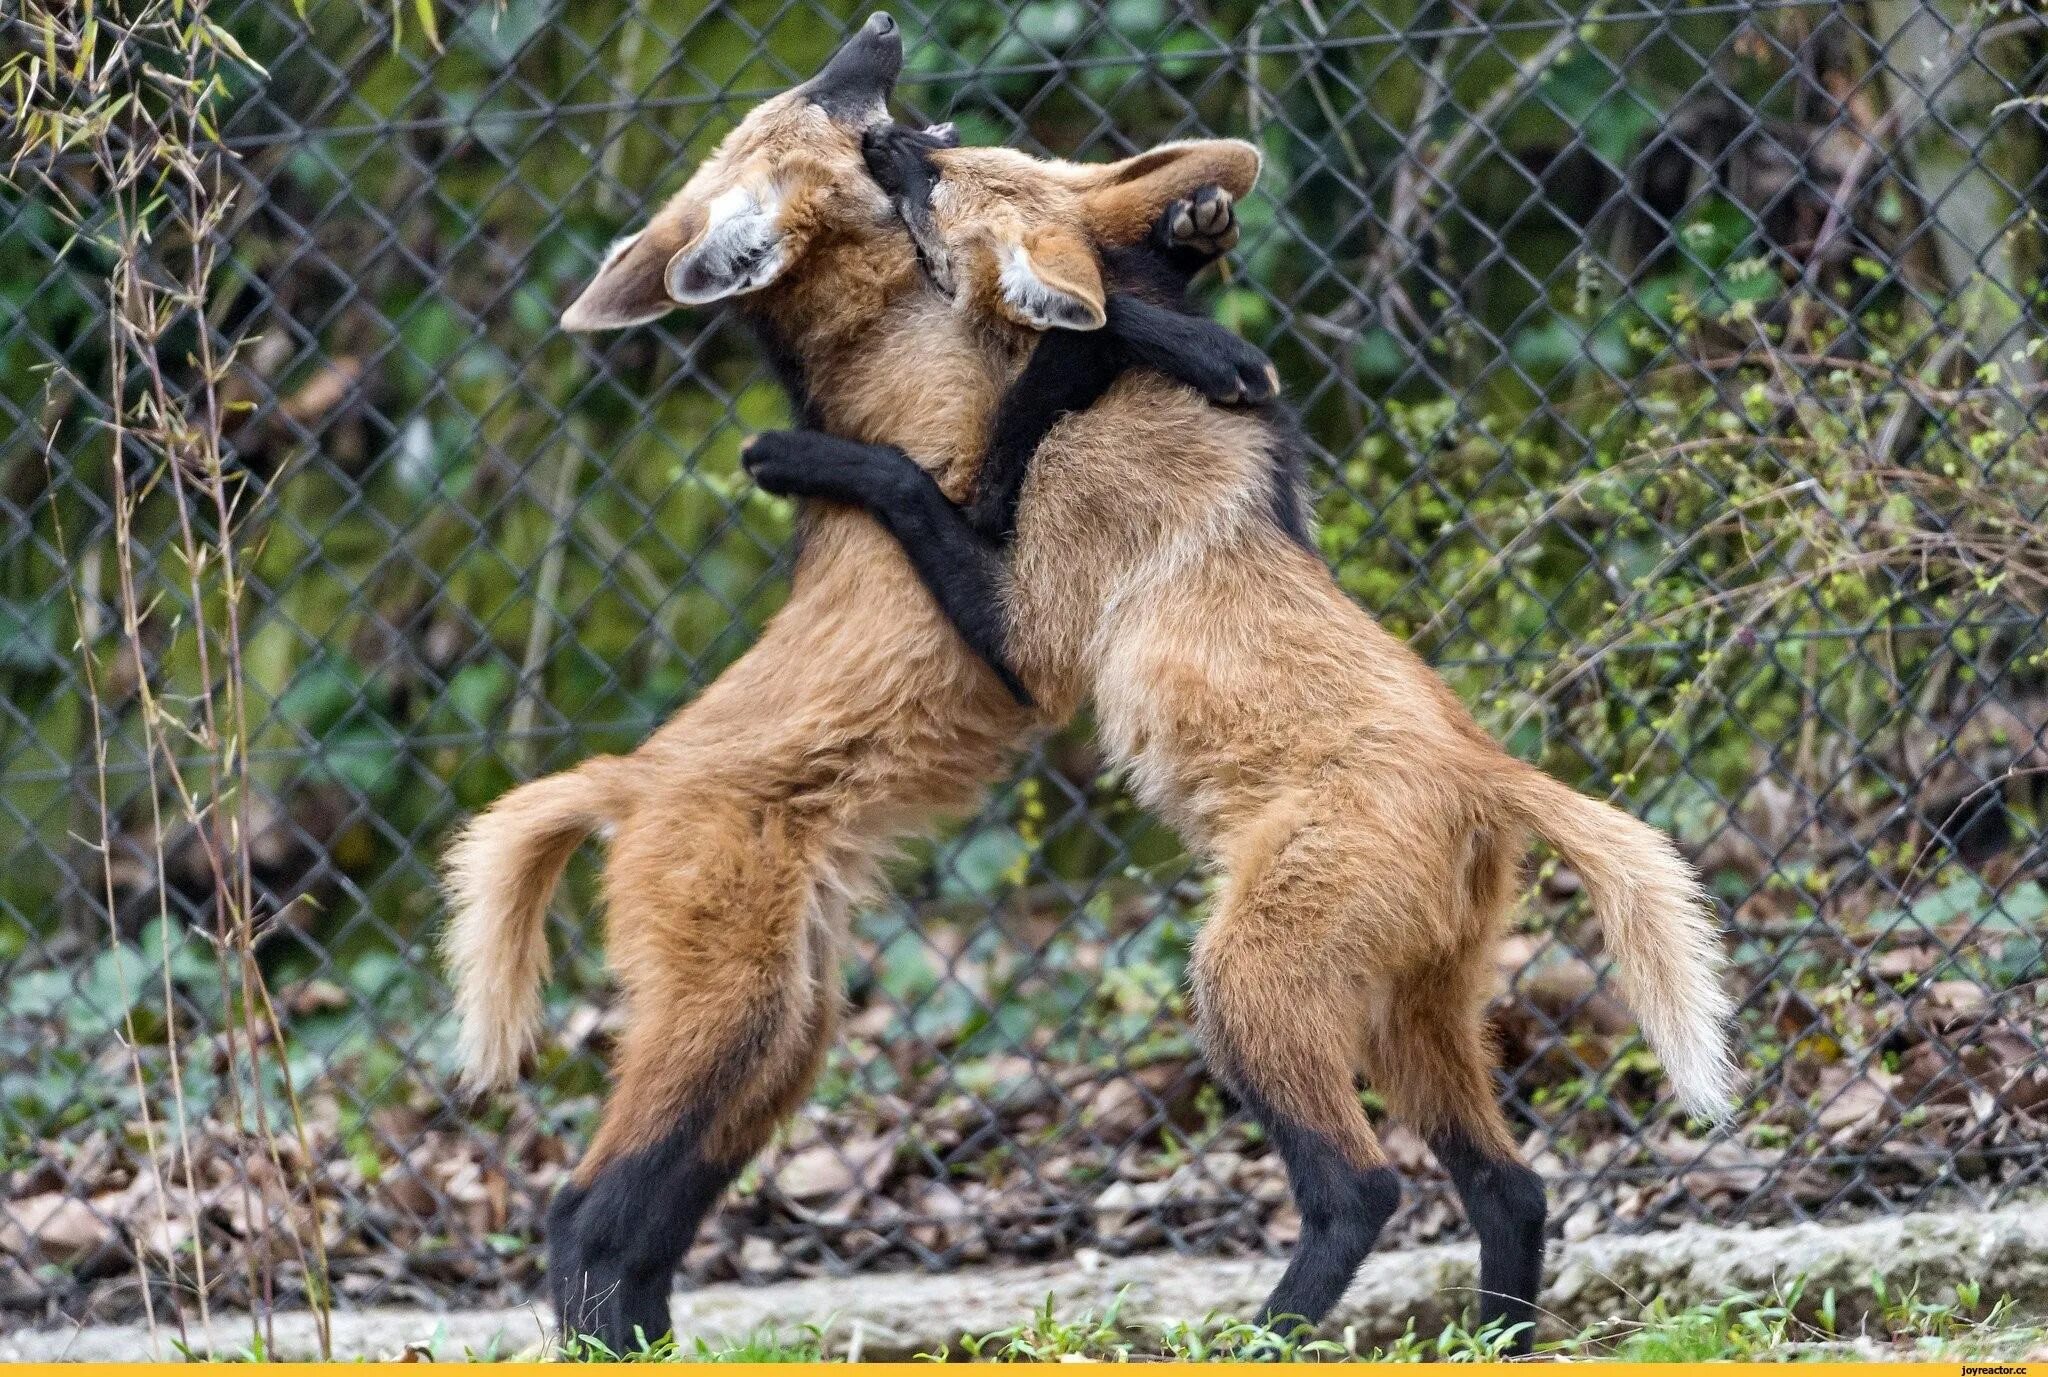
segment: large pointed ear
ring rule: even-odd
[[[1086,168],[1078,180],[1090,232],[1103,244],[1127,246],[1143,240],[1167,205],[1190,196],[1204,185],[1218,185],[1235,199],[1247,197],[1257,180],[1262,162],[1260,151],[1247,141],[1228,139],[1204,139],[1165,144],[1128,160]]]
[[[705,229],[695,240],[683,246],[667,263],[664,278],[668,295],[680,305],[703,305],[766,287],[784,272],[795,255],[784,226],[785,194],[778,188],[757,189],[740,186],[723,192],[708,204]]]
[[[613,244],[594,278],[561,317],[562,328],[575,332],[627,327],[652,321],[680,304],[671,297],[664,282],[668,264],[680,249],[701,234],[705,218],[703,208],[678,197],[656,215],[644,229]]]
[[[1098,263],[1090,245],[1072,232],[1048,227],[1035,229],[1002,247],[997,296],[999,312],[1015,323],[1040,331],[1055,328],[1082,331],[1100,329],[1105,322],[1104,290]]]

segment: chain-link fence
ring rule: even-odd
[[[895,2],[912,50],[898,105],[985,141],[1092,159],[1199,132],[1256,139],[1268,166],[1213,309],[1276,358],[1310,435],[1323,548],[1344,587],[1423,649],[1514,751],[1673,830],[1719,897],[1742,991],[1751,1098],[1727,1132],[1679,1122],[1609,985],[1571,873],[1542,867],[1501,960],[1502,1090],[1566,1235],[1687,1220],[1751,1221],[2008,1199],[2047,1163],[2042,881],[2048,478],[2040,401],[2047,24],[2010,3],[1345,0]],[[17,162],[0,232],[0,509],[0,1127],[0,1304],[36,1318],[303,1298],[324,1271],[340,1304],[523,1295],[538,1276],[540,1214],[595,1119],[612,1022],[591,930],[588,857],[559,902],[546,1046],[522,1090],[479,1107],[455,1096],[447,992],[431,955],[440,839],[514,781],[633,744],[743,651],[785,586],[790,514],[739,476],[739,439],[788,417],[749,340],[717,313],[589,340],[553,327],[610,237],[637,222],[754,100],[811,71],[860,13],[813,3],[243,1],[211,12],[244,52],[219,61],[217,189],[172,179],[133,200],[213,198],[222,216],[189,235],[112,242],[118,167],[73,145]],[[1036,750],[972,820],[906,852],[891,901],[856,921],[845,1029],[812,1102],[726,1205],[688,1260],[700,1279],[972,1263],[1099,1249],[1280,1250],[1295,1230],[1278,1162],[1203,1073],[1187,1033],[1183,965],[1206,891],[1174,840],[1106,779],[1084,722]],[[1389,1146],[1419,1182],[1392,1233],[1409,1241],[1463,1228],[1416,1139],[1390,1126]],[[137,352],[109,306],[188,280],[193,243],[219,253]],[[36,84],[0,85],[16,128],[77,54],[52,45]],[[204,392],[220,452],[161,421]],[[117,115],[107,148],[144,144]]]

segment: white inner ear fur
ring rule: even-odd
[[[744,187],[733,187],[715,197],[706,208],[706,226],[695,242],[678,251],[667,264],[663,282],[670,297],[680,305],[700,305],[756,290],[771,283],[787,265],[787,255],[779,222],[781,199],[772,188],[763,195]]]
[[[1105,319],[1093,305],[1044,282],[1036,275],[1028,255],[1022,246],[1011,246],[1003,255],[999,276],[999,289],[1003,298],[1027,325],[1040,331],[1055,328],[1084,331],[1100,328]]]

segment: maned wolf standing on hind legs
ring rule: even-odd
[[[628,1012],[600,1131],[550,1212],[550,1281],[560,1325],[622,1350],[666,1331],[672,1273],[706,1211],[812,1084],[829,1042],[841,993],[837,958],[850,903],[873,886],[878,859],[898,837],[970,804],[1043,717],[1024,708],[937,612],[896,545],[865,513],[818,505],[803,512],[803,545],[790,597],[751,650],[629,757],[601,757],[513,790],[469,826],[446,859],[452,915],[446,939],[471,1080],[486,1087],[512,1080],[536,1032],[546,968],[545,904],[573,850],[594,831],[610,835],[604,878],[608,954]],[[644,230],[617,245],[563,322],[574,330],[647,322],[677,306],[735,298],[793,380],[806,420],[849,437],[901,445],[951,491],[966,492],[990,434],[1003,385],[1025,363],[1034,335],[985,329],[924,287],[909,237],[861,163],[860,134],[881,119],[902,58],[894,23],[877,14],[810,83],[754,109]],[[1165,207],[1210,183],[1242,196],[1257,173],[1257,152],[1242,143],[1197,140],[1118,163],[1065,170],[1112,240],[1141,240]]]
[[[508,1072],[530,1026],[529,998],[545,964],[545,948],[505,941],[537,935],[540,909],[570,847],[602,820],[616,828],[608,885],[613,955],[629,1000],[620,1088],[596,1143],[555,1210],[551,1266],[563,1321],[620,1345],[666,1327],[665,1292],[675,1259],[727,1178],[803,1091],[830,1030],[833,953],[850,886],[831,868],[846,837],[872,844],[886,834],[873,819],[913,820],[937,805],[903,783],[936,786],[948,777],[919,775],[916,734],[890,721],[878,738],[862,712],[931,722],[931,703],[906,695],[875,699],[869,684],[836,681],[837,664],[786,634],[785,622],[829,639],[835,614],[873,638],[892,633],[870,590],[838,572],[835,607],[804,579],[819,568],[818,529],[860,541],[829,511],[814,526],[791,605],[739,666],[629,761],[605,763],[605,807],[568,813],[568,824],[512,832],[508,850],[473,842],[457,855],[456,886],[462,902],[453,943],[476,1045]],[[617,249],[570,317],[588,327],[648,319],[674,303],[766,287],[748,303],[806,385],[811,419],[859,441],[923,440],[912,455],[935,470],[941,489],[962,493],[1001,383],[1026,345],[919,289],[909,239],[874,217],[871,197],[820,169],[820,148],[835,168],[845,130],[815,117],[829,104],[795,92],[755,114],[642,234]],[[1427,1049],[1436,1018],[1477,1036],[1477,991],[1375,982],[1391,1005],[1382,1018],[1344,1019],[1353,984],[1322,920],[1343,910],[1286,901],[1356,879],[1364,901],[1384,889],[1353,829],[1327,827],[1319,845],[1294,845],[1286,811],[1259,814],[1272,847],[1254,907],[1269,923],[1228,923],[1239,903],[1226,886],[1225,907],[1198,953],[1204,1033],[1218,1066],[1274,1127],[1307,1221],[1303,1242],[1267,1313],[1320,1317],[1341,1291],[1391,1208],[1391,1180],[1351,1091],[1347,1050],[1388,1032],[1388,1046]],[[1068,417],[1039,451],[1019,524],[1027,527],[1050,474],[1077,474],[1109,508],[1101,530],[1137,542],[1079,576],[1110,575],[1155,532],[1130,525],[1209,512],[1187,554],[1204,554],[1204,540],[1283,536],[1280,557],[1289,577],[1300,573],[1296,498],[1269,423],[1251,417],[1248,429],[1182,390],[1144,374],[1124,380],[1122,404]],[[1509,889],[1512,823],[1544,830],[1583,865],[1655,1043],[1694,1100],[1712,1092],[1697,1073],[1724,1054],[1685,871],[1638,894],[1599,860],[1615,840],[1650,840],[1632,854],[1670,857],[1668,842],[1521,766],[1555,823],[1585,814],[1592,835],[1562,835],[1539,819],[1508,818],[1472,860],[1472,917],[1497,916]],[[1075,224],[1134,229],[1176,175],[1242,192],[1224,146],[1198,144],[1096,169],[1021,161],[1004,210],[984,207],[1018,298],[986,303],[1014,322],[1094,319]],[[1513,1317],[1534,1296],[1542,1219],[1541,1191],[1494,1135],[1433,1134],[1481,1233],[1483,1283],[1495,1314]],[[1070,626],[998,606],[995,623],[975,623],[971,600],[936,590],[950,609],[970,609],[963,626],[978,647],[1005,621],[1049,639],[1032,649],[1019,634],[997,639],[1026,665],[1027,683],[1063,707],[1086,685],[1074,665],[1107,604],[1056,579],[1043,584],[1076,618]],[[1216,687],[1170,682],[1152,703],[1163,743],[1199,727]],[[1164,628],[1162,654],[1232,683],[1227,646],[1200,628]],[[539,856],[522,911],[491,908],[493,880],[517,873],[522,858]],[[1481,1053],[1478,1080],[1452,1083],[1455,1130],[1482,1099],[1496,1121]],[[1136,459],[1160,471],[1107,495],[1089,468]],[[1705,977],[1691,1013],[1673,1019],[1671,968]],[[898,503],[890,529],[909,540],[945,514]],[[1442,1080],[1427,1055],[1410,1065],[1413,1112]],[[923,740],[943,764],[958,760],[951,718]],[[767,440],[749,456],[758,473],[802,456]],[[789,716],[770,732],[725,740],[757,711]],[[932,436],[918,402],[955,421],[971,413],[976,424]],[[930,606],[892,599],[909,627],[928,634]],[[829,711],[806,720],[799,692],[829,690]],[[1443,1066],[1468,1072],[1473,1046],[1461,1033]],[[965,661],[927,654],[923,667],[957,678]],[[1330,724],[1304,719],[1302,741],[1328,743]],[[873,852],[854,850],[845,872],[865,880]],[[1225,783],[1230,753],[1259,743],[1224,740],[1217,745]],[[1227,642],[1246,629],[1241,616],[1213,629]],[[1179,819],[1205,842],[1199,806]],[[901,669],[892,658],[868,659],[858,670]],[[1144,612],[1144,598],[1119,600],[1119,615]],[[482,820],[480,837],[526,790]],[[1454,753],[1438,763],[1451,772],[1474,761]],[[1239,885],[1246,854],[1226,857]]]
[[[804,431],[758,437],[746,452],[749,470],[770,491],[867,504],[887,528],[930,548],[911,555],[941,604],[1002,635],[1005,664],[1039,700],[1065,706],[1092,697],[1103,743],[1136,788],[1219,872],[1218,894],[1195,944],[1191,973],[1204,1056],[1260,1119],[1284,1160],[1304,1224],[1296,1252],[1260,1319],[1319,1321],[1339,1298],[1398,1202],[1399,1186],[1353,1088],[1358,1071],[1426,1140],[1452,1178],[1481,1242],[1481,1320],[1517,1326],[1516,1347],[1527,1349],[1541,1273],[1545,1204],[1541,1180],[1523,1164],[1496,1096],[1483,1012],[1529,834],[1542,836],[1582,875],[1629,1000],[1688,1110],[1724,1114],[1735,1084],[1718,940],[1695,875],[1666,836],[1628,814],[1582,795],[1500,749],[1424,661],[1342,594],[1307,537],[1294,482],[1293,430],[1276,408],[1226,411],[1142,370],[1122,377],[1079,423],[1070,418],[965,512],[898,450]],[[871,170],[894,191],[925,262],[970,313],[995,318],[1018,288],[992,226],[1023,220],[1022,238],[1064,230],[1056,176],[1011,150],[943,147],[917,134],[877,130],[867,139]],[[1039,310],[1102,317],[1102,286],[1090,263],[1071,258],[1058,283],[1028,283]],[[1062,332],[1042,342],[1018,388],[1088,342]]]

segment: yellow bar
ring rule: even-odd
[[[1706,1377],[1740,1377],[1744,1374],[1777,1377],[1915,1377],[2048,1377],[2048,1368],[2038,1373],[2032,1363],[1983,1361],[1940,1363],[1682,1363],[1662,1364],[1618,1363],[1577,1359],[1599,1367],[1603,1377],[1680,1377],[1688,1373]],[[533,1373],[533,1364],[493,1363],[345,1363],[348,1372],[418,1373],[427,1368],[474,1373]],[[750,1374],[807,1372],[818,1364],[663,1363],[649,1370],[668,1373],[729,1377],[741,1365]],[[164,1364],[26,1364],[8,1371],[47,1371],[54,1374],[104,1374],[108,1377],[160,1377]],[[258,1372],[286,1377],[325,1377],[335,1366],[309,1363],[266,1364],[194,1363],[181,1366],[247,1374]],[[1528,1377],[1533,1368],[1550,1365],[1539,1357],[1535,1362],[1454,1364],[1445,1366],[1474,1377]],[[947,1365],[926,1363],[832,1364],[895,1377],[932,1377]],[[1218,1364],[1141,1362],[1146,1373],[1215,1374]],[[1413,1374],[1418,1364],[1369,1364]]]

